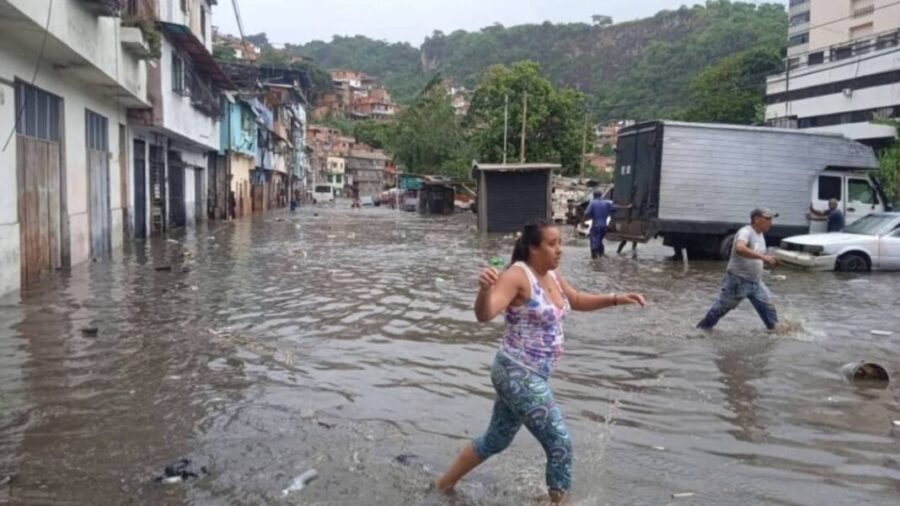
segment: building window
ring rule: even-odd
[[[874,0],[853,0],[851,9],[854,18],[864,17],[873,14],[875,10]]]
[[[804,24],[810,22],[810,12],[806,11],[795,15],[790,18],[790,26],[795,26]]]
[[[793,36],[789,38],[788,46],[791,47],[807,44],[809,41],[809,35],[808,31],[803,33],[799,34]]]
[[[789,5],[791,7],[793,7],[807,3],[808,3],[809,0],[790,0]]]
[[[807,65],[813,65],[822,64],[824,61],[824,52],[821,51],[809,54],[807,58]]]
[[[187,13],[188,11],[188,0],[180,0],[180,6],[181,10],[183,13]]]
[[[60,110],[62,99],[21,81],[17,81],[15,97],[16,103],[16,132],[20,135],[55,142],[60,142]]]
[[[184,96],[190,96],[190,88],[189,77],[184,58],[176,54],[172,54],[172,88],[175,93]]]
[[[99,151],[109,151],[109,144],[108,121],[105,117],[86,109],[86,145],[88,149]]]

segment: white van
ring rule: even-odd
[[[328,203],[335,204],[335,199],[333,187],[329,185],[316,185],[313,190],[312,197],[314,204],[324,203]]]

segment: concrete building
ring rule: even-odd
[[[133,129],[132,144],[133,158],[131,212],[134,236],[138,238],[161,234],[173,228],[191,226],[205,217],[208,178],[206,172],[214,167],[220,146],[220,119],[222,115],[222,92],[234,87],[212,56],[211,8],[216,4],[216,0],[146,0],[137,4],[152,6],[134,14],[152,17],[162,34],[161,56],[149,72],[148,84],[151,108],[129,110],[129,123]]]
[[[355,149],[346,158],[346,185],[350,187],[352,197],[366,197],[378,198],[385,189],[384,176],[385,167],[390,159],[383,152],[376,150],[367,150]]]
[[[215,198],[218,207],[225,205],[227,213],[233,211],[228,208],[232,193],[234,200],[233,217],[248,216],[252,211],[250,181],[251,173],[254,169],[257,150],[258,128],[257,117],[250,103],[242,99],[226,101],[221,130],[221,159],[219,165],[223,170],[224,178],[214,178],[209,191],[210,199]],[[226,190],[222,192],[215,191],[215,185],[224,183]],[[221,214],[216,217],[222,219]],[[219,204],[222,198],[225,201]]]
[[[346,160],[344,157],[336,155],[327,156],[327,167],[325,175],[325,182],[332,187],[336,195],[341,196],[344,194],[344,186],[346,182],[345,178],[346,170]]]
[[[127,108],[149,106],[146,56],[148,48],[139,29],[123,26],[119,13],[111,2],[71,0],[0,0],[0,185],[0,294],[28,286],[51,272],[93,259],[101,260],[110,256],[122,243],[130,216],[128,205],[129,130],[127,124]]]
[[[782,127],[803,128],[842,133],[848,137],[878,146],[892,140],[897,132],[894,128],[872,122],[883,119],[900,117],[900,3],[893,0],[791,0],[788,56],[784,73],[769,77],[767,84],[767,104],[766,117],[769,124]]]

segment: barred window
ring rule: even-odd
[[[16,130],[18,134],[39,139],[56,142],[60,142],[60,111],[62,99],[22,81],[16,81]]]

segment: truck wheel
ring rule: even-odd
[[[837,266],[837,270],[841,272],[869,272],[871,268],[870,262],[867,256],[861,253],[851,252],[843,255],[838,259]]]
[[[735,234],[729,234],[720,240],[718,251],[718,255],[720,260],[729,260],[731,256],[734,244],[735,238]]]

